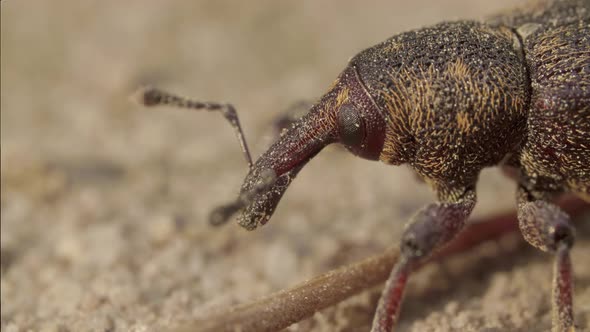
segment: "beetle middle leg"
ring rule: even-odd
[[[529,243],[543,251],[553,253],[555,257],[553,274],[552,307],[553,332],[574,331],[573,306],[573,283],[572,278],[573,274],[569,252],[574,243],[575,231],[570,221],[569,215],[556,205],[544,200],[536,200],[522,186],[518,191],[518,214],[519,226],[524,237]]]
[[[465,221],[470,214],[476,202],[475,190],[471,187],[460,197],[449,202],[439,202],[428,205],[418,212],[407,224],[401,240],[401,255],[400,260],[394,267],[386,283],[377,307],[372,326],[371,332],[390,332],[395,324],[400,310],[406,283],[413,269],[431,254],[445,245],[459,233],[465,226]]]

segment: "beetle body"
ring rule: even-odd
[[[441,24],[397,35],[356,55],[323,98],[261,157],[244,182],[241,193],[248,192],[259,179],[260,170],[270,168],[276,172],[278,181],[274,188],[256,198],[239,218],[239,223],[249,230],[267,222],[287,186],[303,165],[329,143],[340,142],[358,156],[394,164],[408,164],[434,188],[440,200],[451,200],[458,197],[468,188],[474,186],[482,168],[503,163],[520,169],[520,180],[537,198],[570,190],[588,199],[590,184],[590,36],[590,3],[586,0],[550,3],[539,13],[532,11],[496,18],[487,23],[464,21]]]
[[[551,29],[545,29],[537,38],[541,39],[538,44],[528,42],[531,52],[528,56],[532,74],[532,97],[527,124],[527,137],[521,151],[520,164],[527,181],[534,191],[559,192],[565,190],[570,190],[588,199],[590,191],[590,20]]]
[[[590,0],[547,0],[526,9],[495,17],[484,23],[471,21],[448,22],[400,34],[367,49],[354,56],[323,97],[311,107],[310,111],[281,134],[280,138],[252,165],[234,108],[230,105],[194,102],[152,91],[144,95],[144,104],[175,104],[190,108],[222,111],[236,131],[251,167],[243,183],[238,199],[215,210],[211,218],[216,225],[239,211],[238,223],[250,231],[269,220],[288,186],[305,164],[328,144],[340,143],[357,156],[394,165],[408,164],[429,184],[439,200],[420,209],[408,222],[401,240],[401,259],[391,273],[379,303],[373,324],[373,331],[390,331],[397,319],[405,284],[414,266],[443,246],[462,230],[476,202],[475,186],[480,172],[485,167],[500,165],[516,169],[519,228],[528,242],[542,250],[554,253],[556,265],[553,282],[554,331],[569,331],[573,327],[572,278],[569,250],[574,242],[574,231],[568,215],[550,201],[552,196],[570,191],[590,200]]]
[[[397,319],[406,282],[414,266],[454,238],[462,229],[476,202],[475,186],[480,172],[485,167],[500,165],[516,169],[518,184],[517,198],[519,226],[525,239],[535,247],[555,254],[555,269],[553,281],[553,331],[568,331],[573,328],[572,271],[569,255],[575,233],[567,214],[549,200],[556,194],[572,192],[588,200],[590,191],[590,1],[586,0],[546,1],[542,6],[507,16],[500,16],[485,23],[466,21],[446,23],[400,34],[361,52],[352,59],[326,94],[260,157],[247,176],[241,190],[239,224],[248,229],[253,229],[269,220],[287,187],[303,166],[329,143],[340,143],[357,156],[390,164],[408,164],[435,190],[438,200],[417,212],[407,225],[401,240],[402,258],[392,271],[380,299],[374,319],[372,331],[390,331]]]

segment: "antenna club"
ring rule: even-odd
[[[130,97],[131,100],[136,103],[143,106],[150,107],[160,105],[165,97],[163,92],[155,87],[149,86],[144,86],[137,89]]]

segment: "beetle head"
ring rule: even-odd
[[[256,162],[244,180],[238,200],[215,210],[212,216],[212,223],[219,223],[235,212],[242,210],[237,222],[250,231],[263,224],[269,220],[282,196],[291,182],[306,163],[330,143],[341,143],[354,154],[367,159],[377,160],[383,146],[384,134],[384,118],[360,81],[353,66],[349,66],[340,76],[330,89],[316,104],[311,107],[310,111],[283,133],[277,142],[272,145]]]

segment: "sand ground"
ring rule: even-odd
[[[331,147],[311,162],[288,190],[270,224],[254,232],[246,232],[234,224],[212,229],[205,221],[209,210],[235,196],[247,169],[231,130],[218,114],[194,114],[173,110],[146,110],[129,103],[127,96],[141,83],[152,83],[184,94],[210,100],[231,101],[237,107],[255,156],[261,153],[269,141],[271,120],[296,100],[319,98],[353,54],[395,33],[448,19],[478,18],[522,2],[516,0],[382,1],[365,2],[348,0],[304,1],[3,1],[1,5],[1,331],[160,331],[172,324],[282,289],[328,270],[375,253],[397,241],[405,219],[433,198],[426,187],[416,182],[409,170],[358,159]],[[425,269],[413,279],[402,314],[399,331],[544,331],[550,327],[550,257],[533,249],[510,242],[493,243],[460,258]],[[289,328],[293,331],[367,331],[379,289],[373,289]],[[576,263],[576,319],[582,331],[590,329],[590,223],[582,222],[573,258]],[[479,216],[513,208],[513,185],[494,171],[484,171],[478,191],[480,202],[474,215]]]

